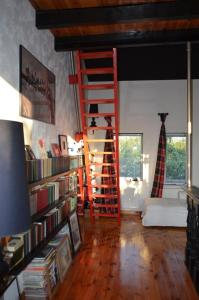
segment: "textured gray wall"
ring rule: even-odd
[[[58,134],[65,134],[72,137],[77,130],[77,123],[73,96],[72,87],[68,85],[68,76],[70,68],[69,56],[69,52],[61,53],[54,52],[54,37],[48,30],[40,31],[35,27],[35,12],[33,8],[27,0],[1,0],[0,7],[0,119],[6,119],[22,121],[24,123],[25,135],[25,142],[31,144],[36,153],[38,153],[37,144],[39,138],[44,138],[46,143],[46,148],[49,149],[50,143],[58,141]],[[41,122],[20,117],[19,112],[20,99],[19,90],[19,45],[21,44],[56,75],[56,125],[51,125]]]

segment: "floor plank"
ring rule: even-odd
[[[100,219],[93,224],[86,218],[80,220],[83,243],[81,249],[74,259],[63,283],[54,298],[54,300],[99,300],[103,299],[108,300],[199,300],[199,297],[196,292],[184,263],[184,252],[186,240],[185,230],[178,228],[149,228],[143,227],[138,216],[135,215],[131,216],[123,216],[119,226],[115,220]]]

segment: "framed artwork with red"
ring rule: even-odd
[[[56,157],[60,157],[61,155],[61,151],[59,145],[55,143],[53,143],[51,144],[52,152],[53,156]]]

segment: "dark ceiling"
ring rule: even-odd
[[[55,51],[86,50],[91,50],[118,47],[118,72],[119,80],[144,80],[167,79],[186,79],[186,41],[192,41],[193,55],[193,78],[199,78],[198,56],[199,50],[198,44],[199,38],[199,0],[132,0],[87,0],[83,1],[79,0],[30,0],[36,11],[36,25],[38,29],[49,29],[53,34],[55,38]],[[89,78],[91,80],[110,80],[109,76],[96,75]],[[110,60],[104,62],[103,66],[109,66]],[[97,66],[97,62],[92,61],[92,67]],[[86,66],[90,66],[88,61]]]
[[[30,0],[36,11],[36,25],[38,29],[49,29],[55,35],[55,50],[62,51],[82,49],[89,49],[109,47],[122,47],[147,44],[152,43],[177,42],[192,40],[192,41],[199,40],[199,0],[116,0],[55,0]]]

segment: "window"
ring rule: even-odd
[[[142,179],[142,161],[143,135],[141,134],[120,134],[119,136],[120,168],[120,176],[123,177],[131,177],[135,178],[140,177],[138,178]]]
[[[167,134],[166,141],[166,147],[167,145],[166,154],[166,178],[165,182],[168,184],[184,184],[186,181],[186,135],[184,134]]]

